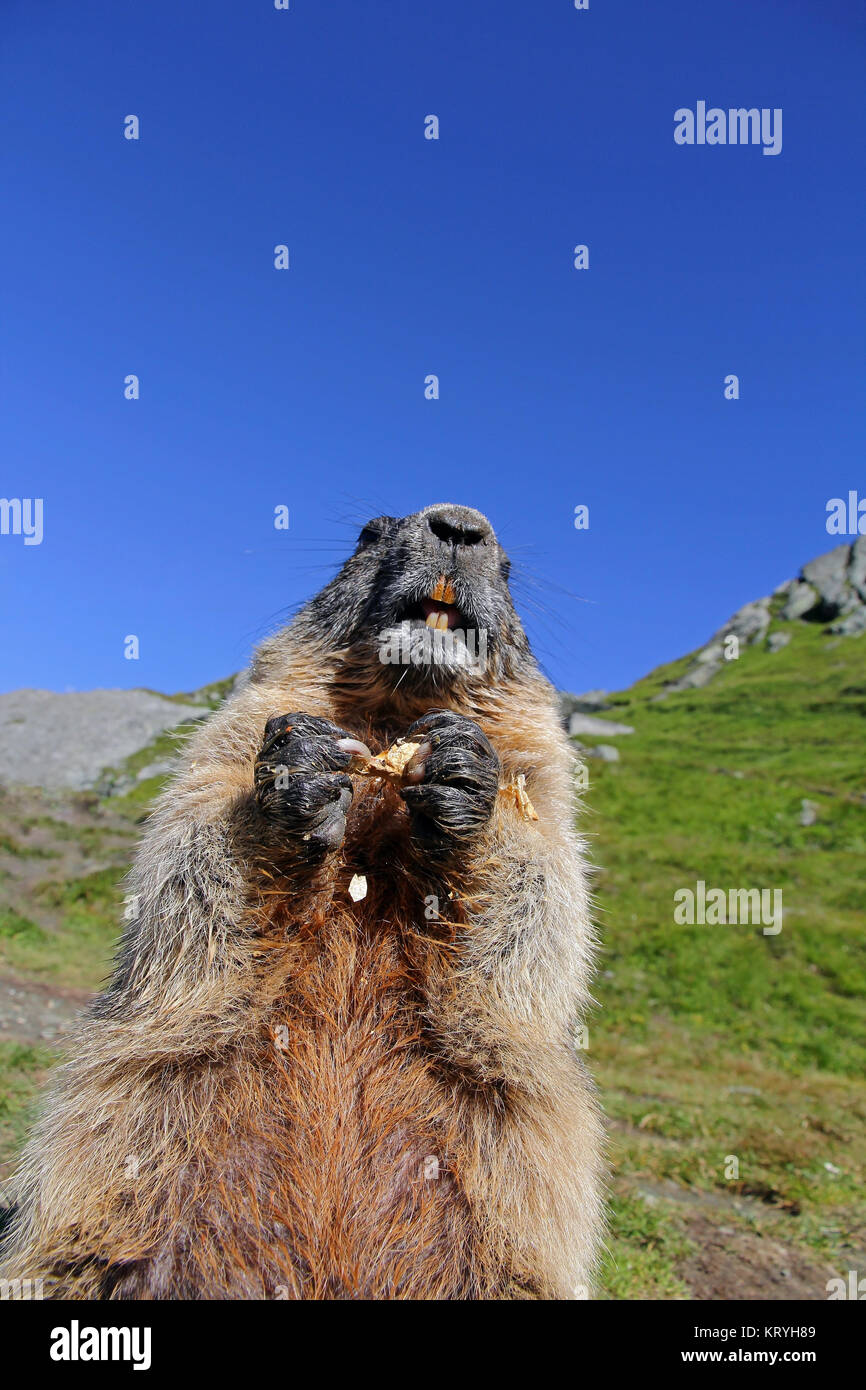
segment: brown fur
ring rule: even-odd
[[[570,1041],[588,999],[591,936],[581,848],[573,833],[572,757],[557,720],[553,691],[533,669],[480,687],[457,684],[448,700],[425,701],[384,688],[346,651],[337,653],[290,629],[261,649],[249,682],[195,735],[149,822],[129,886],[140,903],[113,985],[82,1025],[23,1158],[21,1210],[6,1251],[4,1274],[45,1279],[46,1292],[58,1297],[508,1298],[581,1296],[591,1280],[600,1229],[600,1125],[591,1086]],[[531,825],[500,797],[489,831],[450,877],[439,879],[408,843],[406,807],[390,786],[358,784],[343,848],[305,881],[259,835],[250,801],[252,767],[267,718],[291,709],[328,717],[380,751],[432,703],[447,703],[478,721],[500,755],[503,777],[522,772],[540,821]],[[368,877],[368,896],[353,904],[346,890],[356,871]],[[441,920],[427,921],[423,902],[439,897]]]

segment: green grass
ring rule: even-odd
[[[0,965],[18,975],[80,989],[96,990],[107,977],[122,918],[123,902],[120,870],[111,867],[74,880],[44,882],[35,889],[34,899],[58,924],[49,930],[10,910],[0,910]]]
[[[168,780],[168,776],[156,776],[139,781],[125,794],[111,798],[111,809],[119,815],[126,816],[135,824],[140,824],[146,817],[153,802],[163,789]]]
[[[12,910],[3,908],[0,912],[0,950],[3,942],[18,942],[33,943],[43,947],[50,941],[50,934],[45,932],[41,927],[16,912]]]
[[[588,762],[590,782],[582,824],[591,838],[603,948],[592,1044],[606,1107],[616,1123],[641,1135],[626,1142],[617,1134],[614,1151],[617,1178],[644,1172],[698,1191],[753,1196],[772,1213],[786,1212],[786,1234],[832,1258],[846,1239],[862,1236],[866,1109],[866,953],[863,870],[866,841],[866,642],[846,638],[833,647],[816,626],[776,623],[792,632],[792,642],[776,654],[748,647],[704,688],[653,701],[665,681],[682,673],[685,661],[657,671],[614,699],[610,717],[634,725],[635,734],[618,738],[619,763]],[[701,879],[710,887],[782,889],[783,931],[770,937],[751,925],[676,925],[673,894]],[[614,1249],[631,1251],[636,1261],[630,1295],[625,1262],[608,1279],[608,1292],[642,1297],[641,1235],[626,1221],[614,1235]],[[738,1155],[743,1181],[731,1185],[722,1175],[725,1154]],[[819,807],[816,825],[799,824],[803,798]],[[762,1090],[759,1098],[728,1093],[738,1083]],[[639,1074],[643,1093],[664,1095],[657,1100],[631,1096]]]
[[[147,687],[142,687],[146,692],[180,704],[189,704],[193,693],[197,694],[199,700],[203,701],[202,708],[204,713],[209,708],[215,708],[223,702],[229,693],[236,677],[233,675],[203,687],[197,692],[180,692],[169,695],[151,689]]]
[[[149,764],[174,758],[181,750],[186,740],[199,726],[194,723],[188,723],[159,735],[144,748],[138,751],[125,760],[120,770],[125,774],[136,775]]]
[[[106,827],[99,824],[82,824],[60,819],[47,815],[24,817],[18,822],[19,842],[18,854],[22,857],[58,858],[67,846],[74,846],[82,855],[95,856],[114,851],[130,833],[114,827]],[[48,834],[55,843],[51,848],[41,848],[28,845],[28,836],[36,828]]]
[[[4,832],[0,832],[0,852],[18,857],[50,858],[57,857],[57,851],[44,847],[27,843],[26,837],[20,838],[11,836]]]
[[[614,1194],[610,1204],[609,1217],[614,1238],[608,1243],[601,1270],[601,1283],[606,1299],[683,1299],[689,1296],[687,1288],[675,1271],[676,1263],[692,1251],[692,1244],[675,1223],[666,1218],[639,1198],[629,1195]]]
[[[0,1206],[4,1205],[4,1178],[9,1165],[9,1159],[20,1147],[24,1140],[48,1069],[57,1057],[48,1047],[27,1045],[15,1042],[0,1042],[0,1160],[7,1160],[0,1167]]]
[[[182,750],[184,745],[199,726],[194,722],[187,722],[158,736],[149,744],[126,759],[120,768],[107,770],[110,777],[134,777],[151,764],[175,759]],[[140,823],[145,817],[153,801],[166,784],[169,774],[160,774],[137,782],[127,791],[122,794],[103,798],[102,805],[116,815],[127,818],[134,823]],[[202,714],[207,714],[207,709],[203,707]]]

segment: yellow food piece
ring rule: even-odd
[[[366,776],[375,776],[391,782],[402,782],[407,766],[421,746],[420,742],[400,739],[382,753],[371,758],[360,772]]]
[[[404,739],[399,739],[381,754],[372,757],[356,769],[359,775],[374,777],[399,786],[404,781],[406,769],[420,747],[422,743]],[[512,774],[510,781],[498,788],[498,795],[513,802],[516,809],[526,820],[537,822],[539,817],[526,790],[526,778],[524,774]]]
[[[511,782],[499,788],[499,794],[513,800],[517,808],[524,818],[531,821],[538,821],[538,815],[525,788],[526,779],[524,774],[512,775]]]

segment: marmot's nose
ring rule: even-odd
[[[493,539],[493,529],[483,514],[472,508],[451,504],[441,504],[426,509],[421,515],[421,522],[443,543],[456,546],[471,546],[483,544]]]

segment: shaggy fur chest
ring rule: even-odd
[[[294,944],[290,988],[269,1022],[265,1089],[269,1102],[271,1205],[273,1218],[290,1243],[301,1296],[384,1297],[409,1291],[422,1298],[425,1279],[434,1280],[440,1298],[444,1271],[454,1296],[466,1296],[467,1256],[480,1244],[465,1183],[472,1165],[472,1124],[467,1125],[467,1098],[459,1084],[438,1066],[427,1035],[413,964],[401,926],[392,920],[359,923],[354,914],[333,910],[318,933]],[[480,1250],[469,1262],[470,1280],[482,1279]]]

